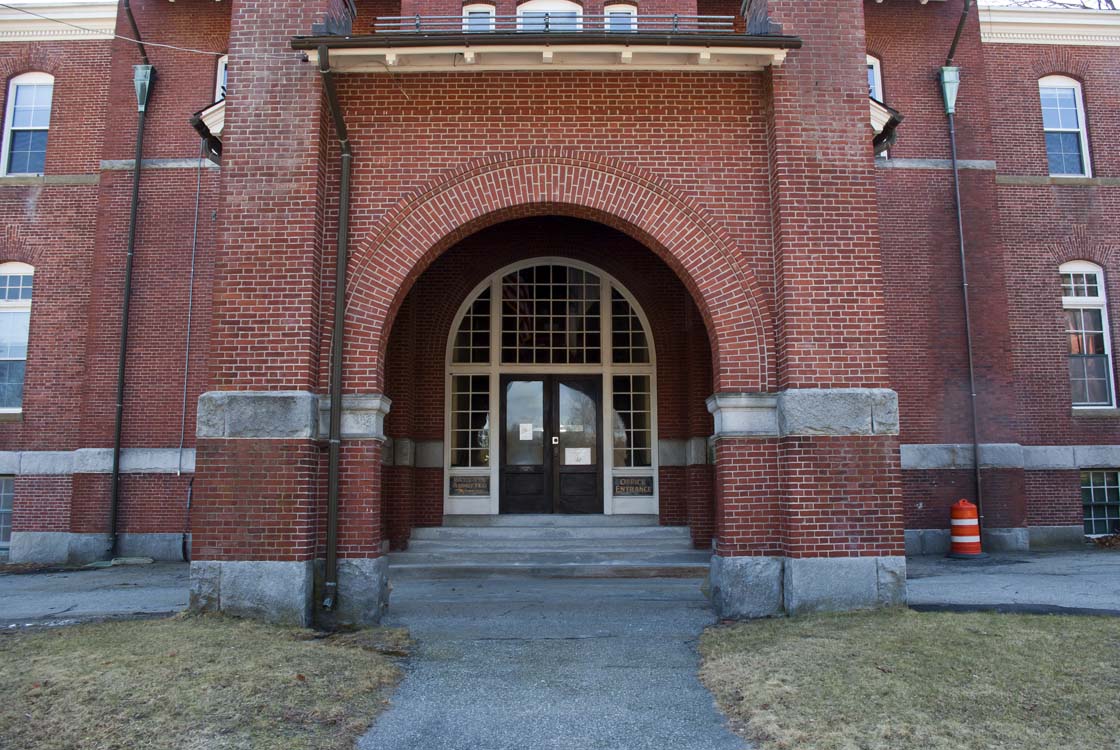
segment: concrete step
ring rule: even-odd
[[[533,527],[537,528],[552,527],[622,527],[659,526],[659,519],[656,514],[646,515],[613,515],[591,514],[570,515],[566,514],[508,514],[504,515],[444,515],[444,527]]]
[[[690,530],[686,527],[652,526],[580,526],[556,527],[501,526],[455,527],[444,526],[440,527],[421,527],[413,529],[411,536],[412,541],[427,540],[458,540],[462,541],[509,540],[523,540],[626,539],[671,539],[687,543]]]
[[[389,566],[396,564],[425,565],[429,566],[462,564],[489,565],[563,565],[586,564],[669,564],[688,563],[707,564],[710,560],[710,553],[700,550],[686,550],[673,551],[651,550],[635,550],[615,551],[611,550],[553,551],[518,551],[432,552],[417,552],[411,551],[389,554]]]
[[[459,579],[500,577],[547,578],[657,578],[661,577],[702,579],[708,576],[709,563],[639,564],[620,561],[610,564],[600,563],[500,565],[464,563],[448,565],[418,565],[407,563],[390,563],[389,579]]]
[[[496,538],[492,539],[411,539],[408,546],[407,553],[421,552],[466,553],[512,551],[554,552],[573,551],[608,551],[623,552],[628,550],[677,552],[693,550],[690,539],[674,537],[628,538],[604,538],[520,539]]]

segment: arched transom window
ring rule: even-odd
[[[496,513],[505,469],[514,464],[585,462],[601,473],[603,512],[656,512],[656,437],[654,349],[646,319],[628,290],[601,270],[572,260],[550,258],[523,262],[500,270],[468,296],[455,320],[447,349],[446,512]],[[582,403],[578,416],[564,416],[563,410],[576,401]],[[539,405],[526,395],[541,392]],[[549,459],[549,447],[560,449]],[[526,416],[510,416],[519,408]]]

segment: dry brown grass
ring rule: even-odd
[[[1112,750],[1120,748],[1120,619],[1096,617],[931,613],[894,610],[752,622],[709,629],[702,638],[702,679],[734,723],[766,750],[1065,750],[1075,749]]]
[[[97,623],[44,631],[0,633],[0,746],[28,750],[237,750],[253,748],[326,750],[351,747],[383,707],[400,674],[390,655],[402,653],[409,642],[402,630],[377,629],[327,638],[311,632],[213,616],[179,617],[157,621]]]

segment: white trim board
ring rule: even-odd
[[[5,5],[23,8],[47,19],[9,8],[0,8],[0,42],[18,42],[60,40],[102,40],[114,38],[118,2],[95,2],[76,0],[68,2],[55,2],[44,0],[6,0]]]
[[[1120,12],[1085,10],[980,6],[979,11],[982,42],[988,43],[1084,46],[1120,46]]]

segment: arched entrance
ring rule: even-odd
[[[655,347],[647,317],[625,285],[597,266],[563,257],[537,257],[510,264],[496,271],[471,291],[456,313],[446,347],[444,510],[445,514],[554,513],[656,514],[658,510],[657,384]]]
[[[484,227],[448,247],[417,278],[396,314],[386,350],[386,395],[393,403],[385,422],[386,443],[382,476],[383,533],[394,549],[408,548],[415,529],[448,525],[468,515],[505,523],[527,514],[602,516],[616,521],[687,527],[693,546],[710,549],[715,516],[714,466],[707,449],[713,421],[706,405],[712,386],[712,348],[703,316],[676,271],[639,240],[600,222],[555,215],[522,217]]]

